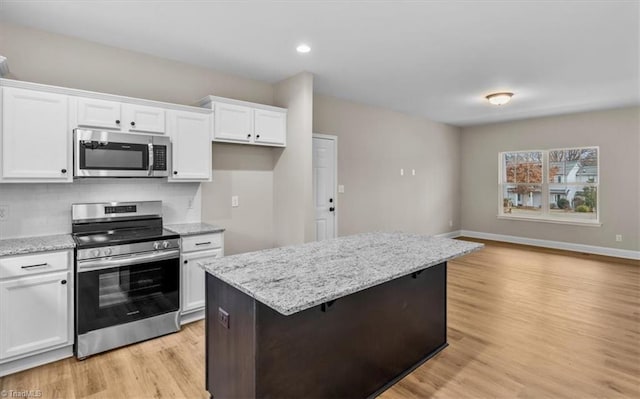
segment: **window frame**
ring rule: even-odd
[[[581,146],[575,147],[552,148],[543,150],[537,149],[502,151],[498,153],[498,195],[497,202],[498,210],[497,219],[530,221],[563,224],[590,226],[596,227],[601,226],[600,215],[601,211],[600,192],[601,176],[600,172],[601,156],[600,146]],[[555,151],[578,150],[583,150],[585,149],[595,149],[597,153],[597,178],[595,183],[567,183],[549,182],[549,170],[550,166],[549,157],[550,152]],[[551,214],[550,209],[550,189],[552,185],[560,185],[579,187],[583,187],[587,186],[596,188],[596,219],[580,219],[559,217]],[[508,183],[505,173],[504,166],[505,154],[524,153],[530,153],[533,152],[542,152],[542,183],[538,184],[530,183]],[[520,184],[528,184],[541,187],[541,203],[540,213],[531,215],[504,213],[504,190],[506,185],[517,185]]]

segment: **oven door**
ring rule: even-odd
[[[179,310],[179,284],[180,270],[178,250],[164,251],[125,256],[82,261],[77,261],[77,335],[84,334],[90,331],[134,321]]]
[[[74,177],[145,177],[154,175],[153,167],[154,161],[153,137],[149,136],[99,131],[81,130],[74,130]]]

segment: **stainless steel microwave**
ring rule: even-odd
[[[74,177],[79,178],[104,177],[163,177],[169,175],[171,147],[170,139],[164,136],[77,129],[74,132]]]

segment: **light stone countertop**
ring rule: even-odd
[[[75,247],[75,242],[70,234],[61,234],[59,235],[54,235],[30,237],[6,239],[0,240],[0,256],[6,256],[32,253],[58,250],[71,249]]]
[[[397,233],[363,233],[329,240],[254,252],[219,258],[199,260],[198,265],[209,273],[284,315],[290,315],[329,301],[372,287],[480,249],[485,245],[473,242],[413,234]]]
[[[180,235],[183,236],[195,235],[211,233],[223,232],[226,230],[219,226],[209,224],[205,223],[184,223],[182,224],[173,224],[165,225],[164,228]]]

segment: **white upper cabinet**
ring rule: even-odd
[[[72,182],[71,131],[69,124],[69,99],[68,95],[9,87],[3,87],[2,92],[1,169],[1,182]]]
[[[245,106],[240,106],[232,104],[216,103],[214,112],[215,116],[215,122],[214,139],[242,142],[251,142],[253,134],[252,117],[252,109]]]
[[[214,110],[215,122],[213,137],[213,141],[281,147],[286,146],[287,123],[287,109],[213,96],[208,96],[197,102],[200,106]]]
[[[74,127],[85,128],[111,129],[126,132],[164,134],[166,131],[166,110],[161,108],[99,99],[78,97],[75,101],[77,109],[77,113],[76,122]]]
[[[207,114],[179,111],[169,111],[168,115],[169,125],[169,132],[172,142],[172,166],[169,181],[194,181],[211,180],[212,169],[211,164],[211,144],[212,116]]]
[[[122,125],[121,104],[118,102],[87,98],[77,98],[77,126],[89,128],[103,128],[120,130]]]
[[[271,144],[284,146],[286,143],[286,113],[270,111],[269,110],[255,109],[254,112],[254,130],[255,136],[254,141],[257,143]]]
[[[123,129],[133,132],[154,133],[166,133],[166,111],[161,108],[124,103],[123,106]]]

